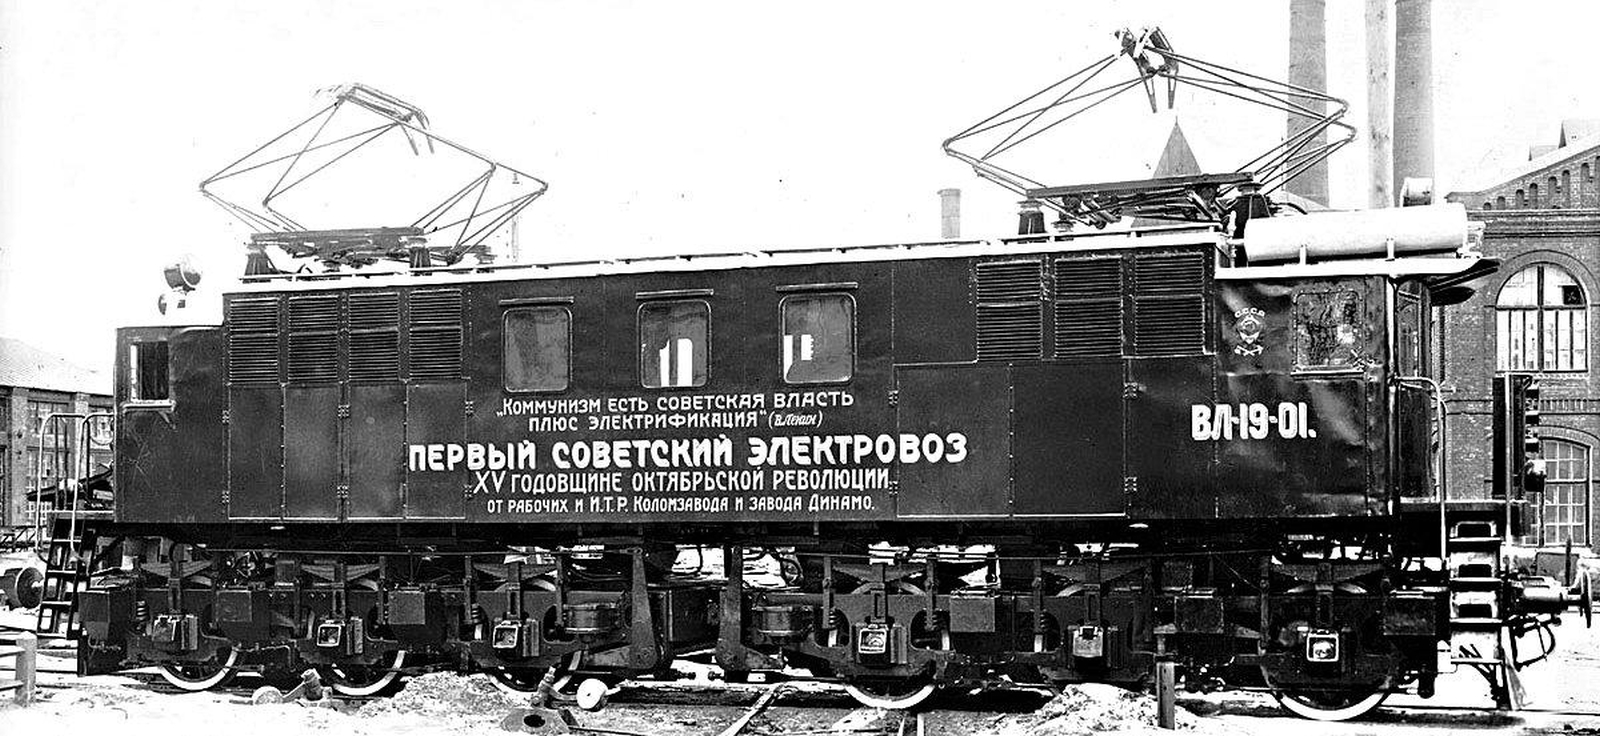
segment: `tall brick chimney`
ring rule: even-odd
[[[1291,0],[1288,82],[1295,86],[1318,91],[1327,90],[1326,63],[1326,25],[1325,0]],[[1322,205],[1328,205],[1329,174],[1326,159],[1307,168],[1285,185],[1288,191]],[[1314,121],[1299,115],[1289,115],[1286,134],[1291,138],[1311,127]],[[1325,114],[1325,103],[1303,99],[1293,100],[1317,114]],[[1310,145],[1314,147],[1326,143],[1327,137],[1325,131],[1313,137]]]
[[[1431,0],[1395,0],[1395,59],[1393,122],[1393,179],[1396,202],[1407,178],[1434,178],[1434,135],[1431,60]]]
[[[941,239],[960,239],[960,202],[961,190],[957,188],[946,188],[938,191],[941,204]]]
[[[1369,174],[1367,191],[1369,208],[1383,208],[1393,206],[1396,198],[1393,187],[1393,121],[1391,105],[1392,100],[1393,32],[1390,28],[1391,8],[1394,0],[1366,0],[1365,25],[1368,121],[1367,125]]]

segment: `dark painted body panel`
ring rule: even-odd
[[[223,371],[221,329],[198,328],[172,348],[179,407],[175,426],[125,411],[118,444],[120,512],[127,520],[184,521],[211,510],[235,520],[460,520],[491,523],[607,523],[872,521],[1007,516],[1072,519],[1125,514],[1134,519],[1272,518],[1383,513],[1387,416],[1383,279],[1347,279],[1345,283],[1213,281],[1208,260],[1203,271],[1170,270],[1154,257],[1209,255],[1208,245],[1146,257],[1138,251],[1109,251],[1106,260],[1125,271],[1122,304],[1079,289],[1082,312],[1053,305],[1052,257],[995,259],[989,278],[1026,277],[990,288],[990,323],[980,321],[975,271],[986,259],[948,258],[495,281],[419,281],[419,286],[349,289],[351,295],[386,291],[398,294],[391,321],[399,354],[392,369],[352,381],[356,325],[338,329],[338,381],[232,386]],[[790,386],[782,380],[782,299],[791,294],[847,295],[854,313],[854,361],[848,381]],[[700,387],[646,388],[641,384],[640,306],[665,300],[696,300],[710,307],[708,374]],[[571,312],[570,386],[554,393],[510,392],[501,383],[504,311],[528,304],[558,305]],[[1350,328],[1363,360],[1333,371],[1296,369],[1298,295],[1331,290],[1358,293],[1361,323]],[[173,478],[171,448],[181,446],[201,472],[181,482]],[[1122,356],[1083,357],[1063,351],[1093,348],[1122,333]],[[1297,424],[1287,435],[1279,424],[1246,427],[1252,413]],[[1126,324],[1091,324],[1102,309]],[[1212,434],[1226,418],[1238,432]],[[985,339],[992,358],[975,360]]]

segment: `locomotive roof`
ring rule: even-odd
[[[299,291],[575,278],[625,274],[709,271],[835,263],[869,263],[920,259],[1044,255],[1118,250],[1210,246],[1219,257],[1218,279],[1265,279],[1352,275],[1423,276],[1460,273],[1479,261],[1475,254],[1444,256],[1410,256],[1391,259],[1345,259],[1263,266],[1227,266],[1224,257],[1231,242],[1217,226],[1180,224],[1122,230],[838,247],[823,247],[573,261],[530,264],[486,265],[284,274],[245,277],[234,292]]]

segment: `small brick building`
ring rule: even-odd
[[[34,517],[26,497],[42,484],[49,488],[69,473],[69,447],[80,447],[77,422],[53,422],[50,431],[40,434],[41,420],[51,414],[109,412],[112,405],[109,378],[16,339],[0,337],[0,526],[31,526]],[[111,461],[110,447],[103,443],[91,444],[86,471],[91,474]],[[84,472],[83,461],[78,458],[79,472]]]
[[[1449,411],[1446,478],[1453,497],[1487,494],[1491,477],[1492,379],[1497,373],[1522,372],[1537,374],[1541,388],[1543,452],[1547,462],[1547,489],[1536,506],[1531,544],[1560,546],[1568,542],[1600,552],[1600,513],[1595,513],[1596,458],[1600,448],[1600,348],[1594,325],[1600,301],[1600,128],[1600,121],[1565,121],[1557,146],[1533,148],[1527,163],[1475,189],[1450,193],[1445,199],[1467,205],[1471,219],[1485,224],[1484,254],[1502,260],[1500,271],[1479,284],[1477,294],[1465,303],[1444,309],[1435,328],[1441,352],[1435,357]]]

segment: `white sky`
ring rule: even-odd
[[[1275,78],[1287,76],[1287,2],[809,2],[97,2],[0,0],[0,330],[99,369],[108,366],[114,326],[153,321],[162,265],[192,252],[215,288],[240,272],[246,231],[197,194],[198,181],[319,108],[319,89],[357,80],[421,105],[439,132],[551,182],[551,192],[524,212],[520,231],[524,256],[543,261],[614,255],[920,240],[938,236],[938,188],[964,189],[964,236],[1003,234],[1015,226],[1014,198],[940,153],[941,139],[1116,48],[1110,34],[1122,26],[1160,25],[1180,52]],[[1435,0],[1434,60],[1439,189],[1525,160],[1527,145],[1553,142],[1562,117],[1600,117],[1600,85],[1594,84],[1592,49],[1552,29],[1597,27],[1600,6],[1590,2]],[[1103,179],[1075,175],[1115,168],[1135,177],[1153,165],[1172,119],[1136,105],[1098,111],[1059,130],[1091,149],[1093,157],[1025,167],[1053,184]],[[1177,113],[1204,169],[1230,170],[1283,134],[1281,119],[1244,108],[1184,104]],[[1365,129],[1361,0],[1329,0],[1329,91],[1352,104],[1348,122]],[[1360,138],[1333,161],[1331,187],[1336,208],[1365,204],[1365,141]],[[317,222],[322,228],[404,223]]]

